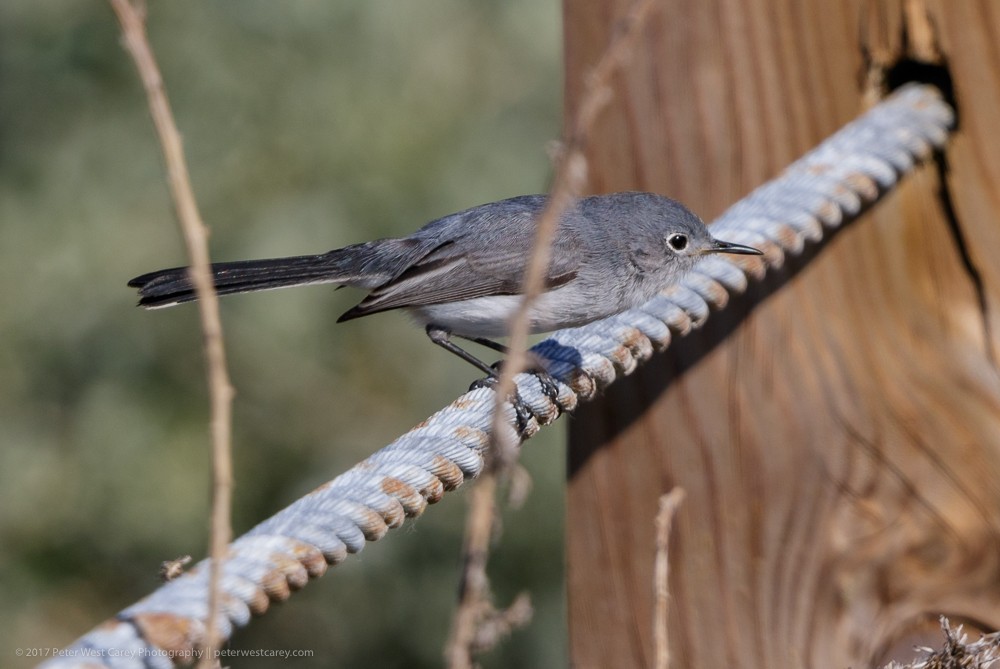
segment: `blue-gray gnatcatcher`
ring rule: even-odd
[[[432,341],[492,375],[493,369],[449,340],[452,334],[503,352],[505,348],[488,338],[507,335],[508,322],[521,300],[522,276],[532,248],[535,221],[546,203],[546,196],[534,194],[482,205],[432,221],[407,237],[384,239],[356,244],[318,255],[219,263],[211,265],[216,288],[220,295],[312,284],[336,284],[368,289],[368,296],[338,319],[342,321],[403,307],[424,327]],[[643,304],[687,272],[703,256],[710,253],[761,254],[758,249],[714,239],[697,216],[675,200],[649,193],[627,192],[581,198],[562,215],[553,244],[544,290],[531,307],[531,332],[538,333],[585,324]],[[187,268],[173,268],[141,275],[127,284],[138,289],[141,307],[166,307],[196,299]]]

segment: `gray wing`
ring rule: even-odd
[[[441,220],[436,231],[430,225],[420,233],[439,234],[444,241],[396,277],[375,289],[359,304],[340,317],[341,321],[391,309],[439,304],[495,295],[514,295],[520,293],[524,268],[531,254],[534,232],[533,222],[541,206],[525,206],[512,211],[497,210],[488,205]],[[576,276],[579,260],[577,236],[560,226],[553,247],[553,260],[546,276],[546,285],[550,288],[564,284]]]

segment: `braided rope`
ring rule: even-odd
[[[787,254],[800,254],[808,243],[821,243],[827,231],[850,221],[947,140],[954,114],[934,88],[912,85],[899,90],[722,214],[709,228],[718,237],[764,249],[764,259],[718,256],[705,259],[683,280],[643,306],[580,328],[559,331],[532,349],[558,381],[556,394],[531,373],[516,376],[519,400],[531,417],[519,426],[516,409],[508,402],[506,425],[520,442],[594,394],[681,336],[703,325],[712,310],[724,308],[730,296],[744,292],[751,278],[760,279],[769,267],[781,267]],[[482,470],[490,438],[493,389],[481,388],[468,392],[389,445],[249,531],[231,544],[222,582],[224,607],[218,625],[224,638],[291,592],[400,525]],[[204,635],[210,563],[206,560],[76,641],[43,667],[173,667],[172,658],[190,657]]]

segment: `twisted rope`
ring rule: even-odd
[[[745,292],[750,279],[760,279],[769,267],[781,267],[787,254],[799,255],[808,243],[819,244],[830,231],[850,221],[947,140],[954,114],[934,88],[912,85],[899,90],[787,168],[781,176],[757,189],[721,215],[710,227],[713,234],[730,241],[756,246],[765,251],[764,259],[724,256],[707,257],[683,280],[643,306],[583,327],[559,331],[532,349],[559,382],[555,393],[530,372],[516,376],[519,401],[530,417],[523,422],[512,404],[505,405],[507,427],[520,442],[634,368],[653,354],[704,323],[712,310],[724,308],[730,296]],[[223,572],[224,607],[217,624],[225,638],[292,592],[403,523],[482,470],[490,436],[493,389],[481,388],[468,392],[406,434],[341,475],[302,498],[233,542]],[[203,638],[207,613],[209,561],[204,561],[76,641],[43,667],[173,667],[172,658],[190,658]]]

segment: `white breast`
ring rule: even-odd
[[[454,333],[472,337],[501,337],[507,335],[510,320],[522,300],[522,296],[488,296],[452,303],[417,307],[408,309],[412,316],[423,325],[433,324],[447,328]],[[534,303],[531,312],[531,333],[539,333],[582,325],[610,314],[594,312],[593,306],[574,299],[561,288],[541,295]]]

